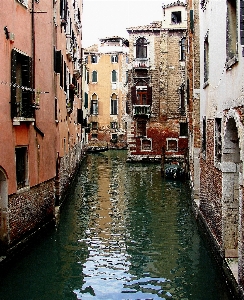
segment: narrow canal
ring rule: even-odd
[[[109,300],[132,299],[221,300],[233,299],[227,294],[225,286],[206,246],[199,234],[190,206],[190,192],[186,183],[169,181],[161,178],[160,165],[140,164],[126,164],[126,151],[109,151],[99,154],[89,155],[83,163],[72,192],[62,210],[59,225],[43,234],[5,269],[0,272],[0,300],[39,300],[86,299]]]

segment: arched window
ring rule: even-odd
[[[136,42],[136,58],[147,58],[147,40],[144,38],[139,38]]]
[[[98,98],[96,94],[93,94],[91,100],[91,107],[90,112],[91,110],[91,115],[97,115],[98,113]]]
[[[116,94],[114,92],[111,97],[111,115],[117,115],[118,113],[118,99]]]
[[[97,71],[92,71],[92,82],[97,82]]]
[[[117,74],[116,70],[113,70],[112,73],[112,81],[113,83],[117,82]]]

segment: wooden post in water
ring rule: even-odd
[[[165,175],[165,171],[164,167],[165,161],[165,149],[166,148],[162,147],[161,162],[161,176],[164,177]]]

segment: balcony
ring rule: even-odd
[[[19,125],[21,121],[22,122],[31,122],[35,121],[34,115],[34,111],[35,109],[39,109],[39,105],[38,107],[34,104],[29,104],[20,102],[16,102],[12,104],[12,113],[13,121],[14,125]]]
[[[150,64],[149,66],[149,59],[147,58],[136,58],[133,62],[133,68],[138,69],[145,69],[149,68]]]
[[[151,106],[149,105],[133,105],[133,116],[147,116],[149,119],[151,112]]]

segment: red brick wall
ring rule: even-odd
[[[221,209],[222,187],[222,175],[221,171],[214,166],[214,120],[207,120],[207,133],[206,154],[205,158],[202,156],[200,161],[201,169],[200,180],[201,184],[200,191],[200,209],[204,217],[208,224],[209,228],[214,236],[215,236],[219,244],[222,244],[222,214]]]

